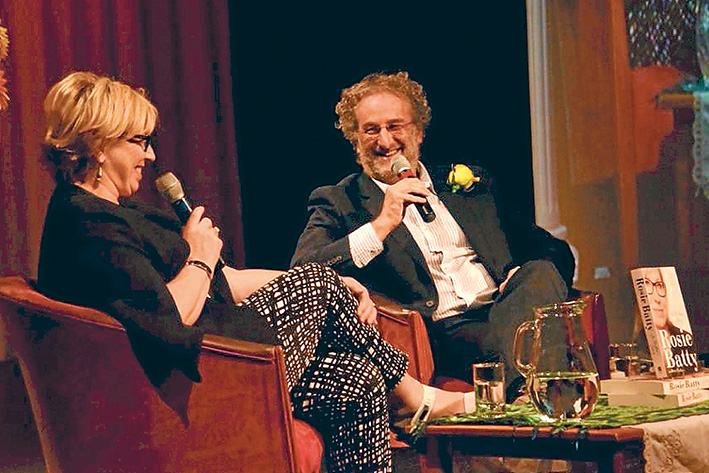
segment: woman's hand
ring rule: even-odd
[[[341,276],[340,278],[358,300],[359,304],[357,310],[358,317],[361,322],[370,325],[377,325],[377,311],[369,295],[367,288],[365,287],[352,277]]]
[[[183,324],[190,326],[194,324],[200,316],[209,290],[212,276],[219,258],[223,243],[219,235],[219,229],[213,226],[210,218],[203,218],[204,208],[200,206],[195,208],[189,217],[182,230],[181,236],[189,244],[190,250],[187,261],[196,260],[208,265],[210,272],[196,265],[185,265],[175,277],[167,283],[168,290],[172,296]]]
[[[183,239],[189,244],[190,252],[188,259],[193,260],[201,260],[214,270],[222,249],[223,243],[219,235],[219,228],[214,226],[209,218],[202,218],[205,210],[203,206],[198,206],[192,212],[184,226],[181,234]]]

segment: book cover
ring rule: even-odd
[[[689,391],[673,394],[632,394],[608,393],[608,406],[646,406],[672,408],[689,406],[709,400],[709,390],[703,389]]]
[[[675,267],[643,267],[631,269],[631,277],[645,335],[657,378],[664,378],[697,372],[700,366],[694,344],[693,335],[676,272]]]
[[[658,379],[653,376],[648,376],[625,378],[620,378],[601,380],[600,391],[607,394],[656,394],[660,395],[665,394],[674,394],[702,389],[709,389],[709,370],[703,370],[695,374],[689,375],[678,378]]]

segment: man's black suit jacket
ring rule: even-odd
[[[405,225],[400,225],[383,241],[384,250],[363,268],[357,268],[352,261],[347,237],[349,233],[372,220],[379,211],[385,195],[370,178],[363,174],[352,174],[334,186],[324,186],[313,191],[309,199],[309,220],[299,239],[291,264],[295,265],[311,262],[319,262],[332,267],[341,274],[353,276],[374,291],[382,293],[429,316],[438,306],[438,296],[423,255]],[[469,193],[452,193],[444,181],[449,168],[444,167],[429,168],[436,193],[457,221],[484,265],[499,285],[510,268],[535,259],[551,260],[570,289],[574,270],[574,258],[567,243],[551,236],[548,232],[510,212],[504,212],[497,203],[490,185],[482,184]]]

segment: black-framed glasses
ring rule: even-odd
[[[360,132],[368,137],[374,138],[380,134],[382,129],[386,129],[391,135],[400,135],[404,131],[407,126],[412,124],[413,120],[408,122],[395,122],[383,125],[368,125],[363,128]]]
[[[645,277],[644,283],[645,281],[646,291],[648,295],[653,294],[656,287],[657,291],[657,295],[661,297],[666,297],[666,288],[665,284],[662,280],[654,282]]]
[[[129,143],[138,144],[142,147],[145,152],[147,152],[148,147],[152,146],[155,147],[155,135],[143,135],[137,134],[127,140]]]

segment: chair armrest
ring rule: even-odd
[[[434,366],[430,342],[424,321],[421,315],[418,311],[407,308],[401,304],[381,294],[375,293],[369,293],[378,311],[378,328],[384,339],[396,348],[406,353],[409,358],[408,372],[415,378],[425,383],[432,383]]]
[[[380,293],[371,292],[370,296],[376,307],[380,315],[400,321],[403,323],[410,323],[410,319],[415,316],[422,317],[418,311],[408,308],[396,301]]]
[[[218,353],[224,356],[231,357],[230,356],[250,359],[254,361],[261,361],[265,363],[273,363],[278,357],[276,351],[277,346],[262,343],[250,342],[222,336],[210,334],[205,334],[202,341],[201,351]]]
[[[584,301],[586,305],[581,315],[581,322],[583,330],[590,347],[600,378],[605,379],[609,378],[609,359],[608,348],[609,340],[604,301],[602,294],[594,291],[584,291],[574,290],[573,296],[571,300],[578,299]]]
[[[202,383],[191,384],[191,391],[185,412],[189,421],[189,429],[184,432],[186,444],[204,451],[218,451],[224,456],[241,460],[230,466],[238,471],[240,461],[264,471],[278,464],[284,471],[297,470],[298,440],[295,436],[291,405],[285,378],[285,365],[281,346],[276,346],[242,341],[209,334],[204,337],[199,357],[199,370],[202,376]],[[170,385],[160,388],[160,397],[169,405],[169,396],[175,394],[179,399],[182,393]],[[179,426],[165,423],[164,428],[180,432]],[[185,457],[174,469],[184,468]],[[210,444],[216,440],[218,447]]]

